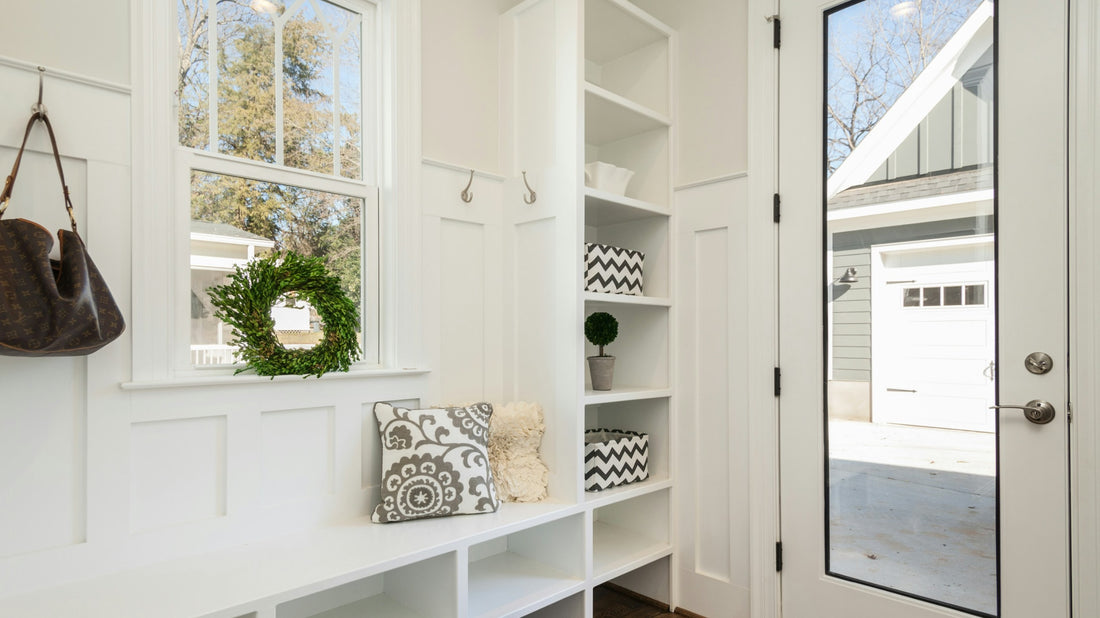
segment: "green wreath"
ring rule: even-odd
[[[357,307],[341,288],[339,279],[327,271],[321,258],[304,256],[291,252],[271,254],[237,267],[227,283],[209,288],[211,303],[216,309],[215,316],[232,327],[238,338],[237,356],[247,364],[234,374],[251,369],[264,376],[288,375],[319,376],[330,371],[348,371],[352,363],[361,358],[357,332],[359,325]],[[306,301],[316,309],[324,324],[323,340],[310,349],[286,349],[275,336],[271,308],[274,303],[291,293]]]

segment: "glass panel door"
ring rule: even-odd
[[[981,0],[944,0],[937,2],[862,0],[837,6],[825,13],[824,241],[827,554],[827,574],[982,615],[996,615],[998,599],[996,439],[995,433],[996,317],[994,162],[994,54],[993,3]]]

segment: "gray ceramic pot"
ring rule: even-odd
[[[591,356],[587,358],[591,377],[592,389],[602,391],[608,391],[612,389],[612,385],[615,356]]]

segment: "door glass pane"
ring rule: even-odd
[[[994,403],[995,264],[993,104],[993,3],[988,0],[893,1],[864,0],[845,3],[826,12],[825,151],[826,290],[827,482],[827,573],[835,576],[982,615],[998,614],[996,446]]]

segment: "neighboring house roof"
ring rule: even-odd
[[[979,5],[931,61],[829,178],[827,184],[827,197],[832,201],[846,190],[866,183],[871,177],[953,87],[972,65],[984,55],[993,43],[993,2],[986,0]],[[889,184],[895,188],[900,185],[897,181]],[[921,182],[922,178],[911,182]],[[896,197],[888,201],[897,201]]]
[[[993,188],[993,170],[991,166],[946,172],[900,180],[895,180],[859,186],[848,189],[828,201],[828,211],[912,200],[933,196],[966,193]]]
[[[255,245],[273,247],[274,241],[265,237],[251,233],[228,224],[208,222],[204,221],[192,220],[190,229],[192,237],[198,236],[215,237],[221,237],[227,239],[235,239],[239,241],[243,240]]]

